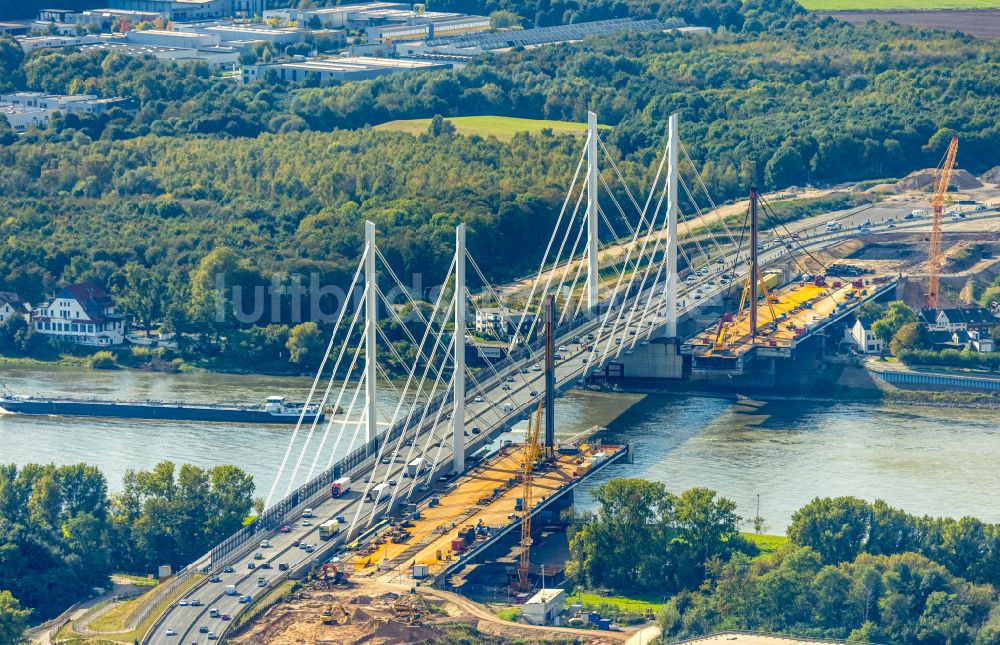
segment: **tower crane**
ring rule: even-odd
[[[533,472],[540,452],[539,437],[542,420],[542,403],[540,403],[533,419],[529,417],[529,423],[525,442],[522,481],[522,508],[520,558],[518,566],[518,587],[525,591],[530,589],[529,579],[531,535],[531,519]]]
[[[926,304],[928,308],[938,308],[940,274],[943,264],[941,233],[942,216],[948,188],[953,172],[957,155],[958,137],[953,136],[941,164],[936,172],[935,189],[932,201],[933,213],[933,219],[928,260],[928,290],[926,296]]]

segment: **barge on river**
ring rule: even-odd
[[[136,402],[90,399],[51,398],[16,396],[9,393],[0,393],[0,409],[13,413],[29,415],[54,415],[119,418],[251,423],[256,424],[296,424],[301,417],[304,423],[323,422],[325,415],[319,406],[287,401],[283,396],[268,396],[263,406],[235,406],[211,404],[192,404],[157,401]]]

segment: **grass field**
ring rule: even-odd
[[[778,548],[788,542],[787,536],[779,536],[748,533],[740,533],[743,537],[752,542],[760,549],[762,555],[767,555],[772,553]]]
[[[586,130],[586,124],[566,121],[540,120],[495,116],[448,117],[447,121],[453,124],[458,134],[467,135],[493,136],[501,140],[510,140],[516,133],[525,132],[536,134],[545,129],[551,129],[554,134],[583,135]],[[405,132],[415,135],[426,133],[432,119],[394,120],[377,126],[376,130],[388,130]]]
[[[939,10],[1000,8],[1000,0],[799,0],[800,4],[808,10],[817,11],[862,10],[868,11],[883,10]]]
[[[640,614],[644,612],[646,608],[650,608],[655,612],[660,610],[664,605],[662,599],[656,598],[627,597],[623,596],[605,596],[595,593],[581,592],[567,597],[567,603],[572,604],[579,601],[588,609],[599,609],[603,606],[615,607],[618,611]]]

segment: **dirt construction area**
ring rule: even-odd
[[[891,21],[902,25],[919,26],[948,31],[959,31],[981,39],[1000,39],[1000,9],[936,10],[902,11],[883,10],[877,11],[847,11],[827,12],[822,14],[854,24],[863,24],[869,21],[884,22]]]
[[[453,642],[486,643],[558,643],[579,642],[596,645],[610,645],[624,642],[629,634],[621,632],[606,632],[548,627],[537,627],[500,620],[484,607],[452,593],[418,586],[413,594],[407,586],[374,580],[360,579],[347,589],[323,589],[313,584],[288,600],[272,607],[245,632],[227,641],[239,645],[301,645],[306,644],[333,645],[386,645]]]

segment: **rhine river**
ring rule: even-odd
[[[782,532],[795,510],[816,496],[852,495],[871,500],[879,497],[911,513],[955,516],[972,515],[991,522],[1000,522],[996,492],[1000,487],[1000,414],[996,411],[794,401],[735,401],[697,396],[648,396],[573,391],[557,401],[557,432],[566,437],[599,425],[607,428],[602,436],[635,443],[635,463],[611,465],[586,485],[590,488],[612,477],[629,476],[661,481],[674,493],[693,486],[707,486],[736,501],[741,516],[753,517],[759,493],[762,514],[771,532]],[[122,474],[129,468],[149,468],[161,460],[207,466],[232,462],[254,475],[258,495],[267,496],[292,433],[291,426],[226,424],[61,417],[27,417],[0,413],[0,463],[91,463],[103,469],[112,491],[120,489]],[[225,403],[255,403],[274,393],[304,401],[312,379],[199,373],[171,375],[136,371],[103,371],[66,367],[0,366],[0,376],[16,394]],[[578,506],[591,505],[588,494],[577,494]],[[287,473],[275,491],[279,498],[287,488]],[[380,407],[391,412],[394,400],[387,395]],[[303,431],[292,454],[292,463],[306,436]],[[306,467],[318,442],[318,436],[307,453]],[[346,439],[336,452],[346,453]]]

